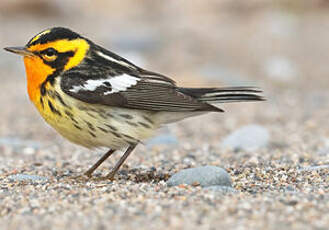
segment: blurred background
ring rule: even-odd
[[[186,120],[159,130],[158,135],[137,148],[118,175],[118,182],[98,182],[78,183],[74,180],[64,179],[82,173],[101,155],[101,151],[90,152],[86,149],[70,144],[46,125],[27,97],[25,73],[22,59],[0,49],[0,178],[1,184],[0,201],[0,217],[6,216],[13,229],[49,229],[46,221],[39,221],[39,217],[49,221],[61,229],[65,226],[94,226],[124,226],[130,229],[151,223],[156,227],[165,229],[169,226],[179,229],[210,223],[215,223],[228,229],[236,229],[237,223],[247,229],[290,229],[292,225],[300,229],[307,229],[306,224],[317,226],[316,230],[328,228],[329,108],[329,0],[205,0],[193,1],[171,0],[162,1],[146,0],[133,1],[101,0],[0,0],[0,48],[25,45],[32,37],[44,29],[56,26],[68,27],[142,67],[168,76],[176,80],[179,85],[194,87],[207,86],[258,86],[264,90],[267,102],[229,104],[221,106],[227,111],[223,114],[210,114]],[[241,194],[222,198],[202,191],[198,188],[168,188],[160,183],[170,175],[184,168],[196,167],[202,165],[213,165],[223,167],[232,177],[234,189]],[[25,173],[49,178],[50,182],[45,185],[18,186],[4,182],[12,174]],[[105,174],[121,155],[117,154],[102,165],[95,175]],[[145,171],[151,170],[150,178],[143,176]],[[22,224],[28,219],[32,224]]]

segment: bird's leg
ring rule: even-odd
[[[136,144],[129,146],[125,153],[123,155],[120,159],[116,164],[114,167],[106,177],[107,179],[111,179],[111,181],[114,177],[116,173],[124,162],[135,148],[138,145]]]
[[[111,149],[103,155],[95,164],[84,173],[86,176],[91,177],[92,173],[109,157],[116,151],[112,149]]]

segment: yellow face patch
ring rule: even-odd
[[[62,53],[68,52],[71,51],[75,52],[75,55],[71,58],[69,60],[65,66],[63,70],[67,70],[72,68],[78,65],[84,58],[89,48],[89,45],[87,41],[83,39],[78,39],[72,40],[62,39],[64,40],[59,40],[43,44],[37,44],[27,48],[28,50],[33,52],[38,51],[42,51],[48,48],[54,48],[57,52]]]
[[[51,30],[49,29],[44,31],[43,31],[35,36],[36,37],[33,37],[29,43],[31,44],[32,43],[39,39],[40,37],[46,34],[51,32]]]

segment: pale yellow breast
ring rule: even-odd
[[[42,105],[37,107],[40,113],[45,120],[63,136],[72,142],[89,148],[100,147],[108,147],[114,149],[119,149],[138,142],[151,136],[155,130],[159,126],[154,119],[154,112],[139,110],[135,110],[85,103],[65,94],[60,88],[57,80],[53,86],[47,86],[47,94],[40,100]]]

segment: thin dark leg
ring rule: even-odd
[[[84,173],[86,176],[91,177],[92,173],[109,157],[116,151],[111,149],[103,155],[95,164]]]
[[[136,144],[134,145],[129,146],[125,153],[123,155],[120,159],[116,164],[109,174],[106,177],[106,178],[111,179],[113,179],[116,173],[124,162],[135,148],[138,145]]]

